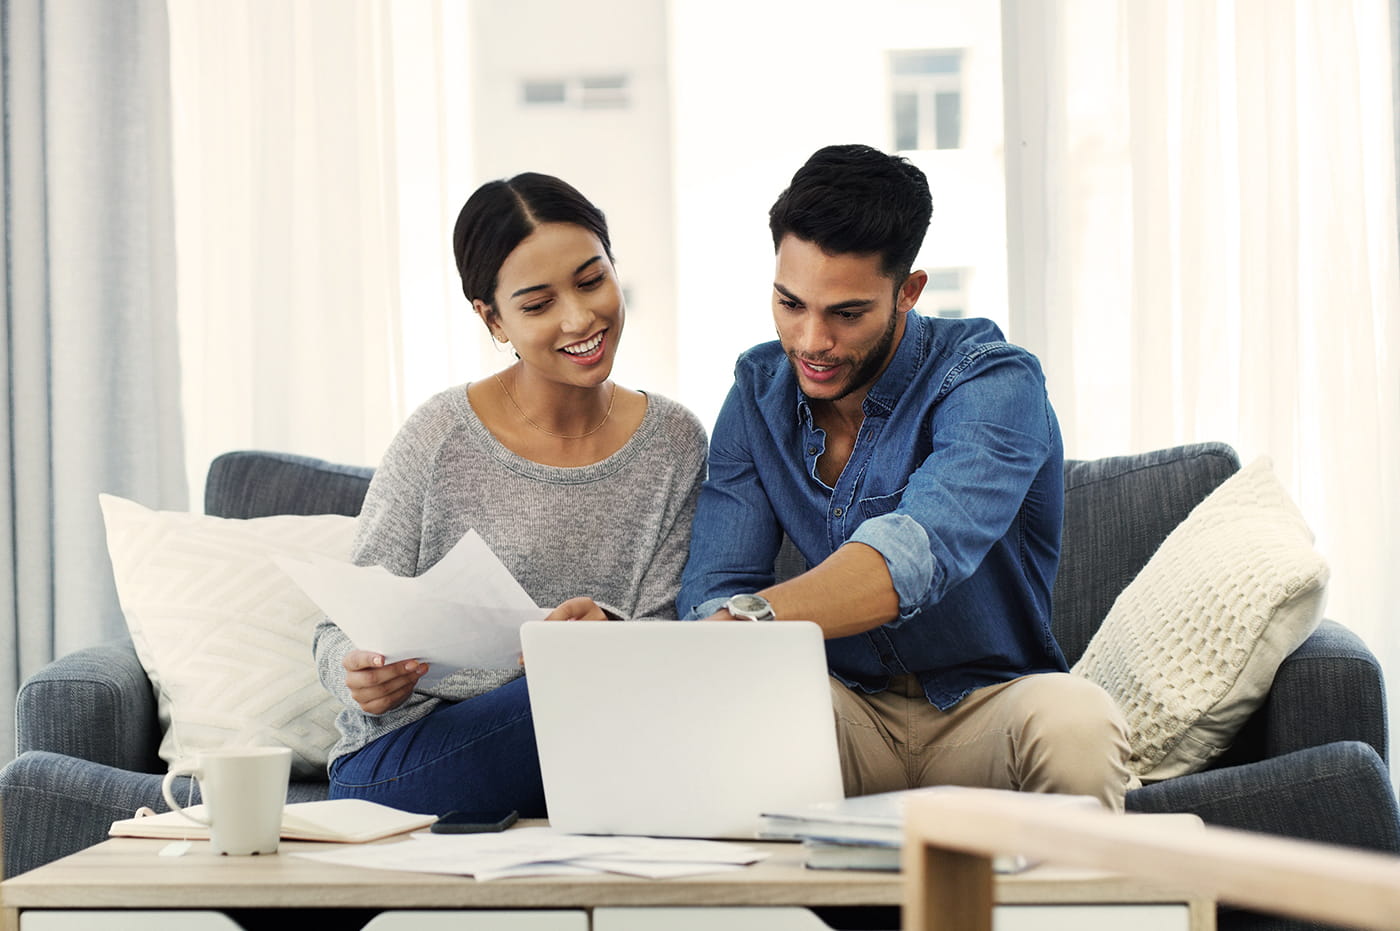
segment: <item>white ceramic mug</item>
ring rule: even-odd
[[[236,855],[276,853],[280,837],[282,816],[289,780],[291,750],[284,747],[238,747],[198,752],[194,763],[179,763],[167,773],[162,784],[163,796],[172,809],[191,820],[209,827],[212,848],[216,853]],[[189,775],[199,781],[207,819],[186,812],[172,794],[172,781],[179,775]]]

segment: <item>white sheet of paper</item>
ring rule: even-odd
[[[517,668],[520,653],[519,628],[525,621],[543,619],[547,611],[538,607],[476,532],[472,529],[435,565],[416,579],[396,576],[379,566],[362,567],[315,554],[305,559],[274,557],[274,561],[346,634],[358,648],[382,653],[389,663],[414,657],[430,664],[430,671],[419,683],[427,686],[462,668]]]
[[[472,528],[442,558],[418,578],[432,593],[453,601],[470,600],[474,603],[494,605],[511,608],[532,609],[536,607],[532,599],[476,531]]]
[[[494,834],[438,835],[427,833],[412,834],[411,841],[300,853],[294,855],[336,864],[372,868],[475,876],[481,880],[539,875],[583,875],[588,873],[613,872],[655,878],[731,870],[762,859],[768,855],[745,845],[722,842],[616,836],[591,836],[564,834],[545,827],[527,827]]]
[[[574,866],[585,867],[592,871],[612,873],[652,879],[660,879],[741,870],[746,864],[699,862],[644,862],[633,860],[617,860],[602,858],[590,858],[569,862]]]
[[[549,862],[551,863],[535,863],[495,870],[478,871],[473,877],[480,881],[491,881],[503,879],[526,878],[544,876],[556,877],[561,876],[582,876],[597,875],[599,871],[593,868],[578,866],[572,863]]]

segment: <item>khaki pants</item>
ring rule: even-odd
[[[1122,812],[1131,777],[1126,765],[1129,753],[1125,722],[1109,696],[1093,682],[1066,674],[1036,674],[976,690],[945,713],[929,702],[914,675],[895,676],[887,690],[872,695],[848,688],[834,677],[830,680],[846,795],[852,796],[934,785],[958,785],[1096,796],[1110,810]]]

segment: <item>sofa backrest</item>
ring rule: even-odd
[[[1202,443],[1134,455],[1092,460],[1066,460],[1064,467],[1066,501],[1061,560],[1053,597],[1053,630],[1070,664],[1076,663],[1118,595],[1147,562],[1165,538],[1199,502],[1239,468],[1238,454],[1226,443]],[[374,470],[368,467],[342,465],[293,454],[253,451],[223,453],[211,463],[205,490],[205,513],[219,517],[249,518],[280,514],[358,514]]]
[[[233,518],[251,518],[282,514],[329,514],[358,515],[374,470],[370,467],[348,466],[294,454],[254,451],[235,451],[218,456],[210,465],[205,487],[205,513],[214,516]]]
[[[1146,564],[1162,542],[1193,508],[1239,468],[1238,455],[1225,443],[1201,443],[1133,455],[1092,460],[1065,461],[1065,513],[1059,570],[1053,594],[1052,628],[1070,665],[1076,663],[1116,598]]]

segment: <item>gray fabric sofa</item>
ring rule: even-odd
[[[1400,819],[1389,775],[1384,691],[1379,664],[1360,639],[1338,623],[1328,621],[1282,665],[1267,701],[1250,721],[1229,753],[1209,770],[1136,789],[1127,800],[1132,810],[1195,812],[1211,823],[1400,853]],[[144,805],[163,810],[155,703],[148,681],[128,641],[87,648],[55,661],[23,684],[17,703],[18,757],[0,772],[6,875],[13,875],[102,840],[109,824]],[[1191,508],[1240,467],[1235,451],[1223,444],[1198,444],[1132,456],[1065,463],[1066,511],[1062,562],[1054,594],[1055,632],[1071,664],[1077,660],[1114,600]],[[239,451],[220,457],[209,468],[205,512],[239,519],[283,513],[357,513],[372,471],[289,455]],[[324,798],[326,782],[293,782],[289,801]],[[1229,927],[1255,927],[1255,917],[1240,913],[1223,917]],[[1260,919],[1257,927],[1285,927],[1272,919]]]

